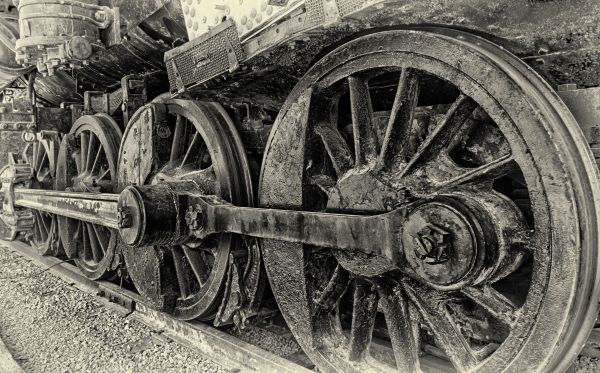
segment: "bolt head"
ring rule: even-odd
[[[199,212],[194,209],[191,205],[185,215],[185,219],[186,223],[191,230],[197,230],[200,226],[198,219],[199,221],[199,216],[200,216]]]

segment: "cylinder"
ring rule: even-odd
[[[17,61],[24,64],[35,64],[40,72],[52,74],[59,65],[80,63],[89,59],[92,54],[92,45],[100,39],[100,28],[106,28],[111,20],[111,13],[110,8],[98,5],[98,0],[63,0],[59,1],[27,0],[22,0],[18,3],[20,34],[20,39],[16,41]]]
[[[21,67],[15,60],[15,43],[19,36],[18,25],[18,18],[15,14],[7,12],[0,12],[0,89],[4,89],[20,76],[27,72],[30,69]]]

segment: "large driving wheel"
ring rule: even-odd
[[[69,134],[65,136],[60,148],[56,173],[56,189],[63,191],[98,193],[116,193],[117,181],[117,169],[116,165],[119,146],[122,135],[121,131],[117,124],[110,116],[103,114],[81,116],[73,125]],[[117,243],[118,231],[100,225],[65,217],[58,217],[58,224],[60,235],[66,252],[69,257],[75,258],[75,262],[82,272],[89,278],[95,280],[114,276],[115,270],[113,263]]]
[[[372,237],[394,243],[384,255],[367,254],[368,248],[353,253],[263,239],[263,255],[271,286],[283,315],[301,346],[322,371],[414,371],[437,369],[485,372],[563,371],[571,363],[586,340],[598,313],[598,172],[580,128],[562,102],[541,78],[515,57],[483,39],[460,32],[440,29],[381,31],[344,44],[317,62],[297,84],[276,120],[264,157],[259,196],[261,206],[374,215],[400,207],[406,210],[405,222],[397,237]]]
[[[159,103],[152,103],[138,110],[131,119],[125,131],[119,159],[119,189],[132,185],[153,185],[209,195],[215,195],[237,205],[249,205],[252,200],[252,192],[247,161],[234,127],[224,110],[219,105],[185,100],[166,100]],[[201,243],[175,244],[169,242],[169,237],[156,238],[166,244],[147,247],[124,247],[123,252],[129,273],[138,291],[156,307],[181,319],[208,319],[213,317],[222,299],[230,256],[237,257],[245,255],[240,240],[232,235],[221,235],[215,239]],[[164,231],[148,226],[146,232]],[[174,224],[155,217],[159,224]],[[156,195],[155,199],[166,198],[166,195]],[[189,204],[194,206],[193,197]],[[157,217],[162,211],[156,211]]]

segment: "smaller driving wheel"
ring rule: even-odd
[[[167,100],[145,106],[135,113],[126,128],[119,158],[119,190],[131,185],[148,185],[167,190],[182,190],[209,195],[215,195],[238,206],[250,204],[252,194],[247,162],[230,119],[219,105],[185,100]],[[124,258],[130,275],[138,291],[156,307],[180,319],[209,319],[213,318],[221,301],[231,254],[238,258],[246,253],[238,238],[231,235],[221,235],[213,240],[186,244],[175,244],[166,236],[155,239],[163,244],[139,247],[123,247]],[[164,229],[149,225],[144,228],[151,235]],[[164,222],[158,216],[165,211],[156,211],[156,216],[149,220]],[[166,193],[159,193],[155,198],[165,198]],[[194,197],[190,197],[189,205],[194,205]],[[163,224],[176,224],[170,221]]]
[[[22,156],[26,163],[30,165],[32,171],[31,188],[50,190],[54,188],[55,171],[59,140],[58,136],[52,136],[50,135],[36,141],[28,143],[23,152]],[[30,244],[37,250],[40,255],[45,255],[60,256],[64,254],[58,231],[57,215],[32,209],[33,221],[33,230],[30,240]]]
[[[83,116],[75,122],[69,134],[64,138],[59,151],[56,173],[56,189],[63,191],[98,193],[114,193],[116,189],[116,181],[117,171],[116,164],[118,151],[122,133],[115,121],[107,115],[101,114]],[[114,271],[112,267],[117,241],[118,231],[99,225],[64,217],[58,217],[58,226],[61,239],[68,257],[75,258],[75,263],[88,278],[95,280],[114,276]]]

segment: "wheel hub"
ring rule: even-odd
[[[406,260],[411,270],[418,276],[427,282],[440,286],[456,285],[471,274],[481,269],[477,264],[481,248],[478,244],[480,233],[476,223],[458,209],[450,204],[437,201],[423,203],[411,211],[403,228],[401,241]]]

